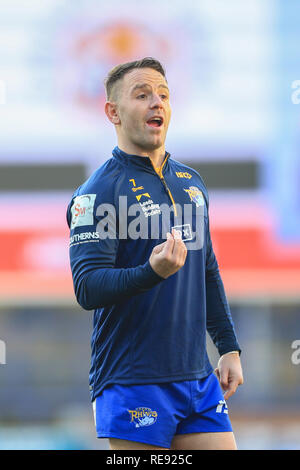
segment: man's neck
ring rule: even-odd
[[[158,149],[156,149],[152,151],[147,151],[140,148],[134,146],[130,146],[119,143],[118,142],[118,146],[121,150],[130,155],[137,155],[143,157],[149,157],[151,160],[154,167],[157,168],[161,167],[165,157],[165,147],[163,146]]]

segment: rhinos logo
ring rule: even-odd
[[[155,423],[157,419],[157,412],[153,411],[149,408],[145,407],[139,407],[134,410],[128,410],[128,411],[131,416],[131,423],[134,423],[136,428],[147,426],[149,426]]]
[[[191,201],[195,203],[197,207],[203,206],[204,204],[204,199],[203,194],[199,188],[192,186],[190,186],[189,189],[184,189],[184,191],[188,193]]]

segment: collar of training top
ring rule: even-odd
[[[116,159],[122,163],[127,166],[135,166],[140,168],[146,171],[155,172],[153,164],[150,158],[147,156],[132,155],[127,153],[122,150],[117,146],[113,149],[112,154]],[[168,160],[170,156],[169,152],[165,152],[165,154],[162,172],[165,172],[168,164]]]

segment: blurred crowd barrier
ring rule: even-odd
[[[92,313],[83,311],[78,307],[53,306],[49,307],[35,305],[30,307],[9,307],[1,309],[2,335],[6,345],[6,364],[0,365],[1,382],[0,391],[0,412],[1,416],[0,435],[0,446],[27,445],[77,448],[105,448],[108,442],[96,438],[88,388],[88,378],[90,359],[90,339],[92,324]],[[257,448],[266,445],[270,448],[283,447],[300,448],[296,438],[300,425],[299,393],[300,385],[300,356],[292,344],[296,339],[300,304],[245,304],[234,302],[232,306],[232,314],[243,351],[241,356],[245,382],[228,401],[229,412],[241,447],[253,446]],[[208,336],[208,350],[213,366],[217,366],[218,356],[215,348]]]

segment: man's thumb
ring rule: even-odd
[[[166,241],[162,243],[157,245],[153,248],[153,253],[155,254],[159,254],[163,249],[166,243]]]
[[[155,246],[152,251],[153,254],[158,254],[162,252],[162,251],[170,248],[170,244],[171,244],[175,241],[170,233],[167,233],[167,240],[162,243]]]

